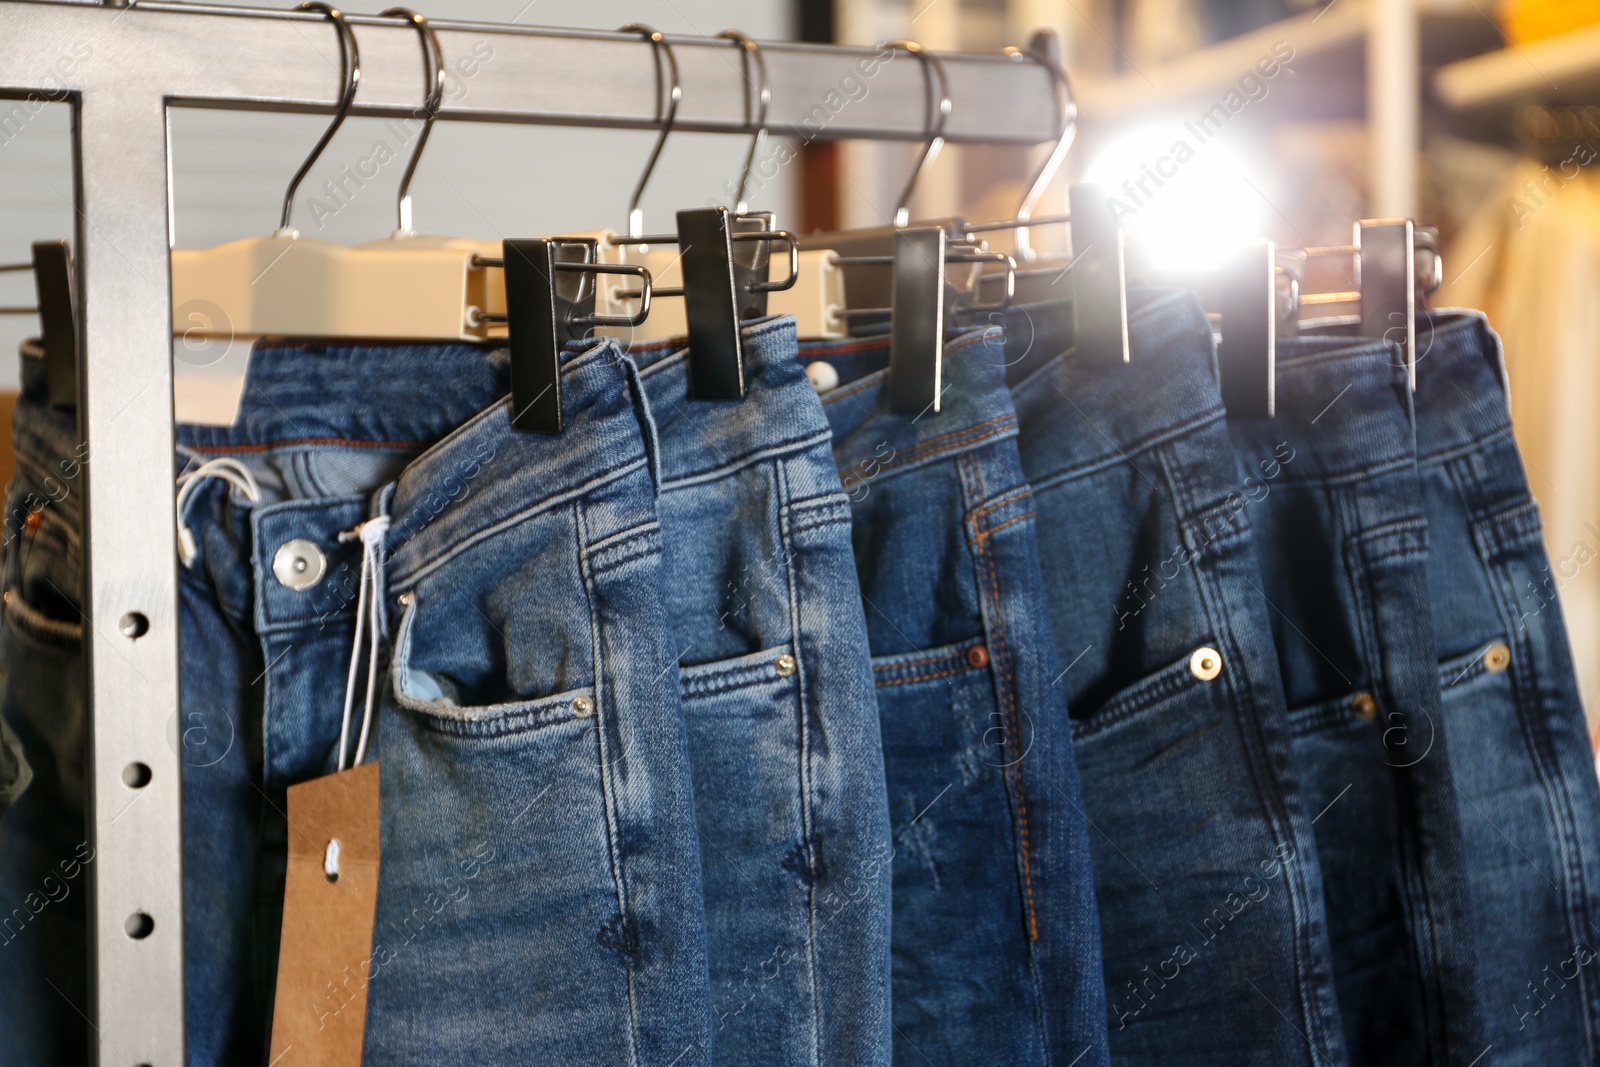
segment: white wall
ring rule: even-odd
[[[624,226],[627,200],[656,135],[650,132],[439,122],[411,186],[417,232],[486,238]],[[285,185],[328,122],[328,117],[178,109],[170,117],[176,239],[178,247],[206,247],[236,238],[268,233],[276,227]],[[609,29],[640,20],[666,32],[710,36],[734,26],[761,40],[791,35],[790,0],[439,0],[414,2],[429,17]],[[407,150],[380,119],[350,119],[300,188],[293,223],[306,235],[352,243],[384,237],[394,228],[395,193]],[[68,106],[51,103],[30,118],[0,123],[0,263],[25,261],[32,240],[73,237]],[[673,211],[723,196],[724,183],[737,175],[748,140],[701,133],[671,136],[644,200],[646,226],[670,229]],[[372,153],[380,139],[402,154],[342,205],[322,192],[323,182]],[[793,219],[794,168],[784,168],[754,205]],[[31,273],[0,274],[0,306],[34,304]],[[33,316],[0,316],[0,348],[13,353],[17,341],[38,331]],[[16,387],[16,358],[0,354],[0,388]],[[330,55],[336,55],[331,28],[327,31]],[[250,6],[293,6],[259,0]],[[325,207],[314,210],[309,198],[319,197]],[[650,62],[644,43],[640,62]]]

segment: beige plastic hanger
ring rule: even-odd
[[[424,130],[409,162],[401,192],[399,229],[390,239],[353,247],[302,236],[290,226],[293,201],[300,184],[347,116],[360,81],[360,57],[355,37],[341,12],[316,0],[300,7],[325,13],[338,29],[345,89],[332,122],[291,181],[284,200],[279,229],[269,237],[243,239],[205,250],[173,250],[174,334],[244,340],[272,336],[471,341],[505,336],[505,324],[486,322],[483,316],[505,314],[502,271],[480,265],[480,259],[500,257],[499,243],[440,237],[421,238],[410,235],[409,180],[438,108],[443,65],[434,33],[422,16],[398,8],[384,13],[409,20],[422,34],[429,85]],[[192,308],[211,306],[211,321],[198,324],[184,319]]]

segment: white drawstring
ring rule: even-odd
[[[220,478],[239,491],[252,503],[259,503],[261,495],[258,483],[249,468],[239,460],[224,456],[207,461],[195,469],[179,476],[177,480],[178,489],[175,508],[180,559],[185,567],[191,567],[199,552],[194,537],[186,522],[186,509],[195,491],[204,479]]]
[[[369,630],[368,674],[363,717],[353,761],[348,766],[353,767],[363,762],[370,730],[378,666],[379,644],[378,603],[382,561],[381,556],[383,540],[390,525],[389,516],[381,515],[339,535],[340,541],[347,541],[359,536],[363,546],[362,568],[359,581],[358,609],[343,711],[337,770],[347,769],[345,760],[363,629]]]

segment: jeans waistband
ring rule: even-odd
[[[869,469],[873,478],[887,478],[976,448],[994,438],[1016,436],[1017,419],[1004,380],[1004,335],[1000,329],[978,329],[946,341],[943,372],[944,388],[941,410],[912,415],[891,414],[887,406],[888,370],[877,370],[826,393],[823,399],[835,437],[834,454],[836,466],[849,477]],[[802,361],[854,360],[880,345],[886,357],[888,339],[853,341],[808,344],[801,347]]]
[[[1230,432],[1241,451],[1271,455],[1280,444],[1315,441],[1315,447],[1299,447],[1278,476],[1289,482],[1331,482],[1363,476],[1384,469],[1411,466],[1415,461],[1415,444],[1411,420],[1411,397],[1399,347],[1389,342],[1343,338],[1336,348],[1326,339],[1312,338],[1280,340],[1276,376],[1276,413],[1273,417],[1229,419]]]
[[[753,321],[742,328],[747,400],[696,400],[690,393],[689,367],[690,353],[679,341],[628,347],[627,356],[638,368],[657,434],[673,444],[661,452],[663,488],[713,477],[766,456],[820,444],[828,440],[829,426],[796,354],[798,345],[795,320],[787,315]],[[760,402],[746,402],[758,395]]]
[[[1451,309],[1419,315],[1416,407],[1419,463],[1482,447],[1485,442],[1511,438],[1507,380],[1500,343],[1481,312]]]
[[[1084,367],[1073,352],[1068,350],[1028,375],[1013,388],[1018,413],[1025,425],[1032,419],[1048,420],[1051,425],[1053,469],[1032,472],[1036,483],[1126,461],[1143,450],[1223,418],[1215,381],[1215,357],[1212,328],[1196,295],[1184,290],[1151,291],[1147,304],[1130,313],[1130,360],[1152,369],[1149,373],[1123,374],[1124,367]],[[1093,382],[1094,410],[1083,410],[1074,398]],[[1011,325],[1014,337],[1020,327]]]

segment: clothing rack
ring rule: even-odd
[[[332,113],[341,88],[332,27],[322,14],[163,3],[114,6],[29,0],[0,0],[0,97],[67,100],[74,106],[80,429],[90,447],[76,488],[83,493],[91,721],[89,817],[96,1061],[177,1067],[184,1059],[178,655],[177,576],[174,525],[172,359],[169,262],[172,229],[167,107]],[[488,41],[497,59],[472,75],[469,91],[442,107],[441,119],[646,129],[659,128],[661,85],[653,48],[638,34],[433,21],[450,69]],[[773,136],[926,140],[931,106],[925,66],[894,50],[763,42],[771,99],[766,125]],[[942,55],[952,107],[941,133],[948,142],[1032,144],[1056,141],[1061,118],[1055,82],[1043,66],[1002,55]],[[736,134],[753,132],[755,103],[740,43],[727,39],[673,37],[683,90],[675,129]],[[362,77],[352,113],[375,116],[413,115],[421,103],[416,31],[404,20],[351,15],[362,55]]]

